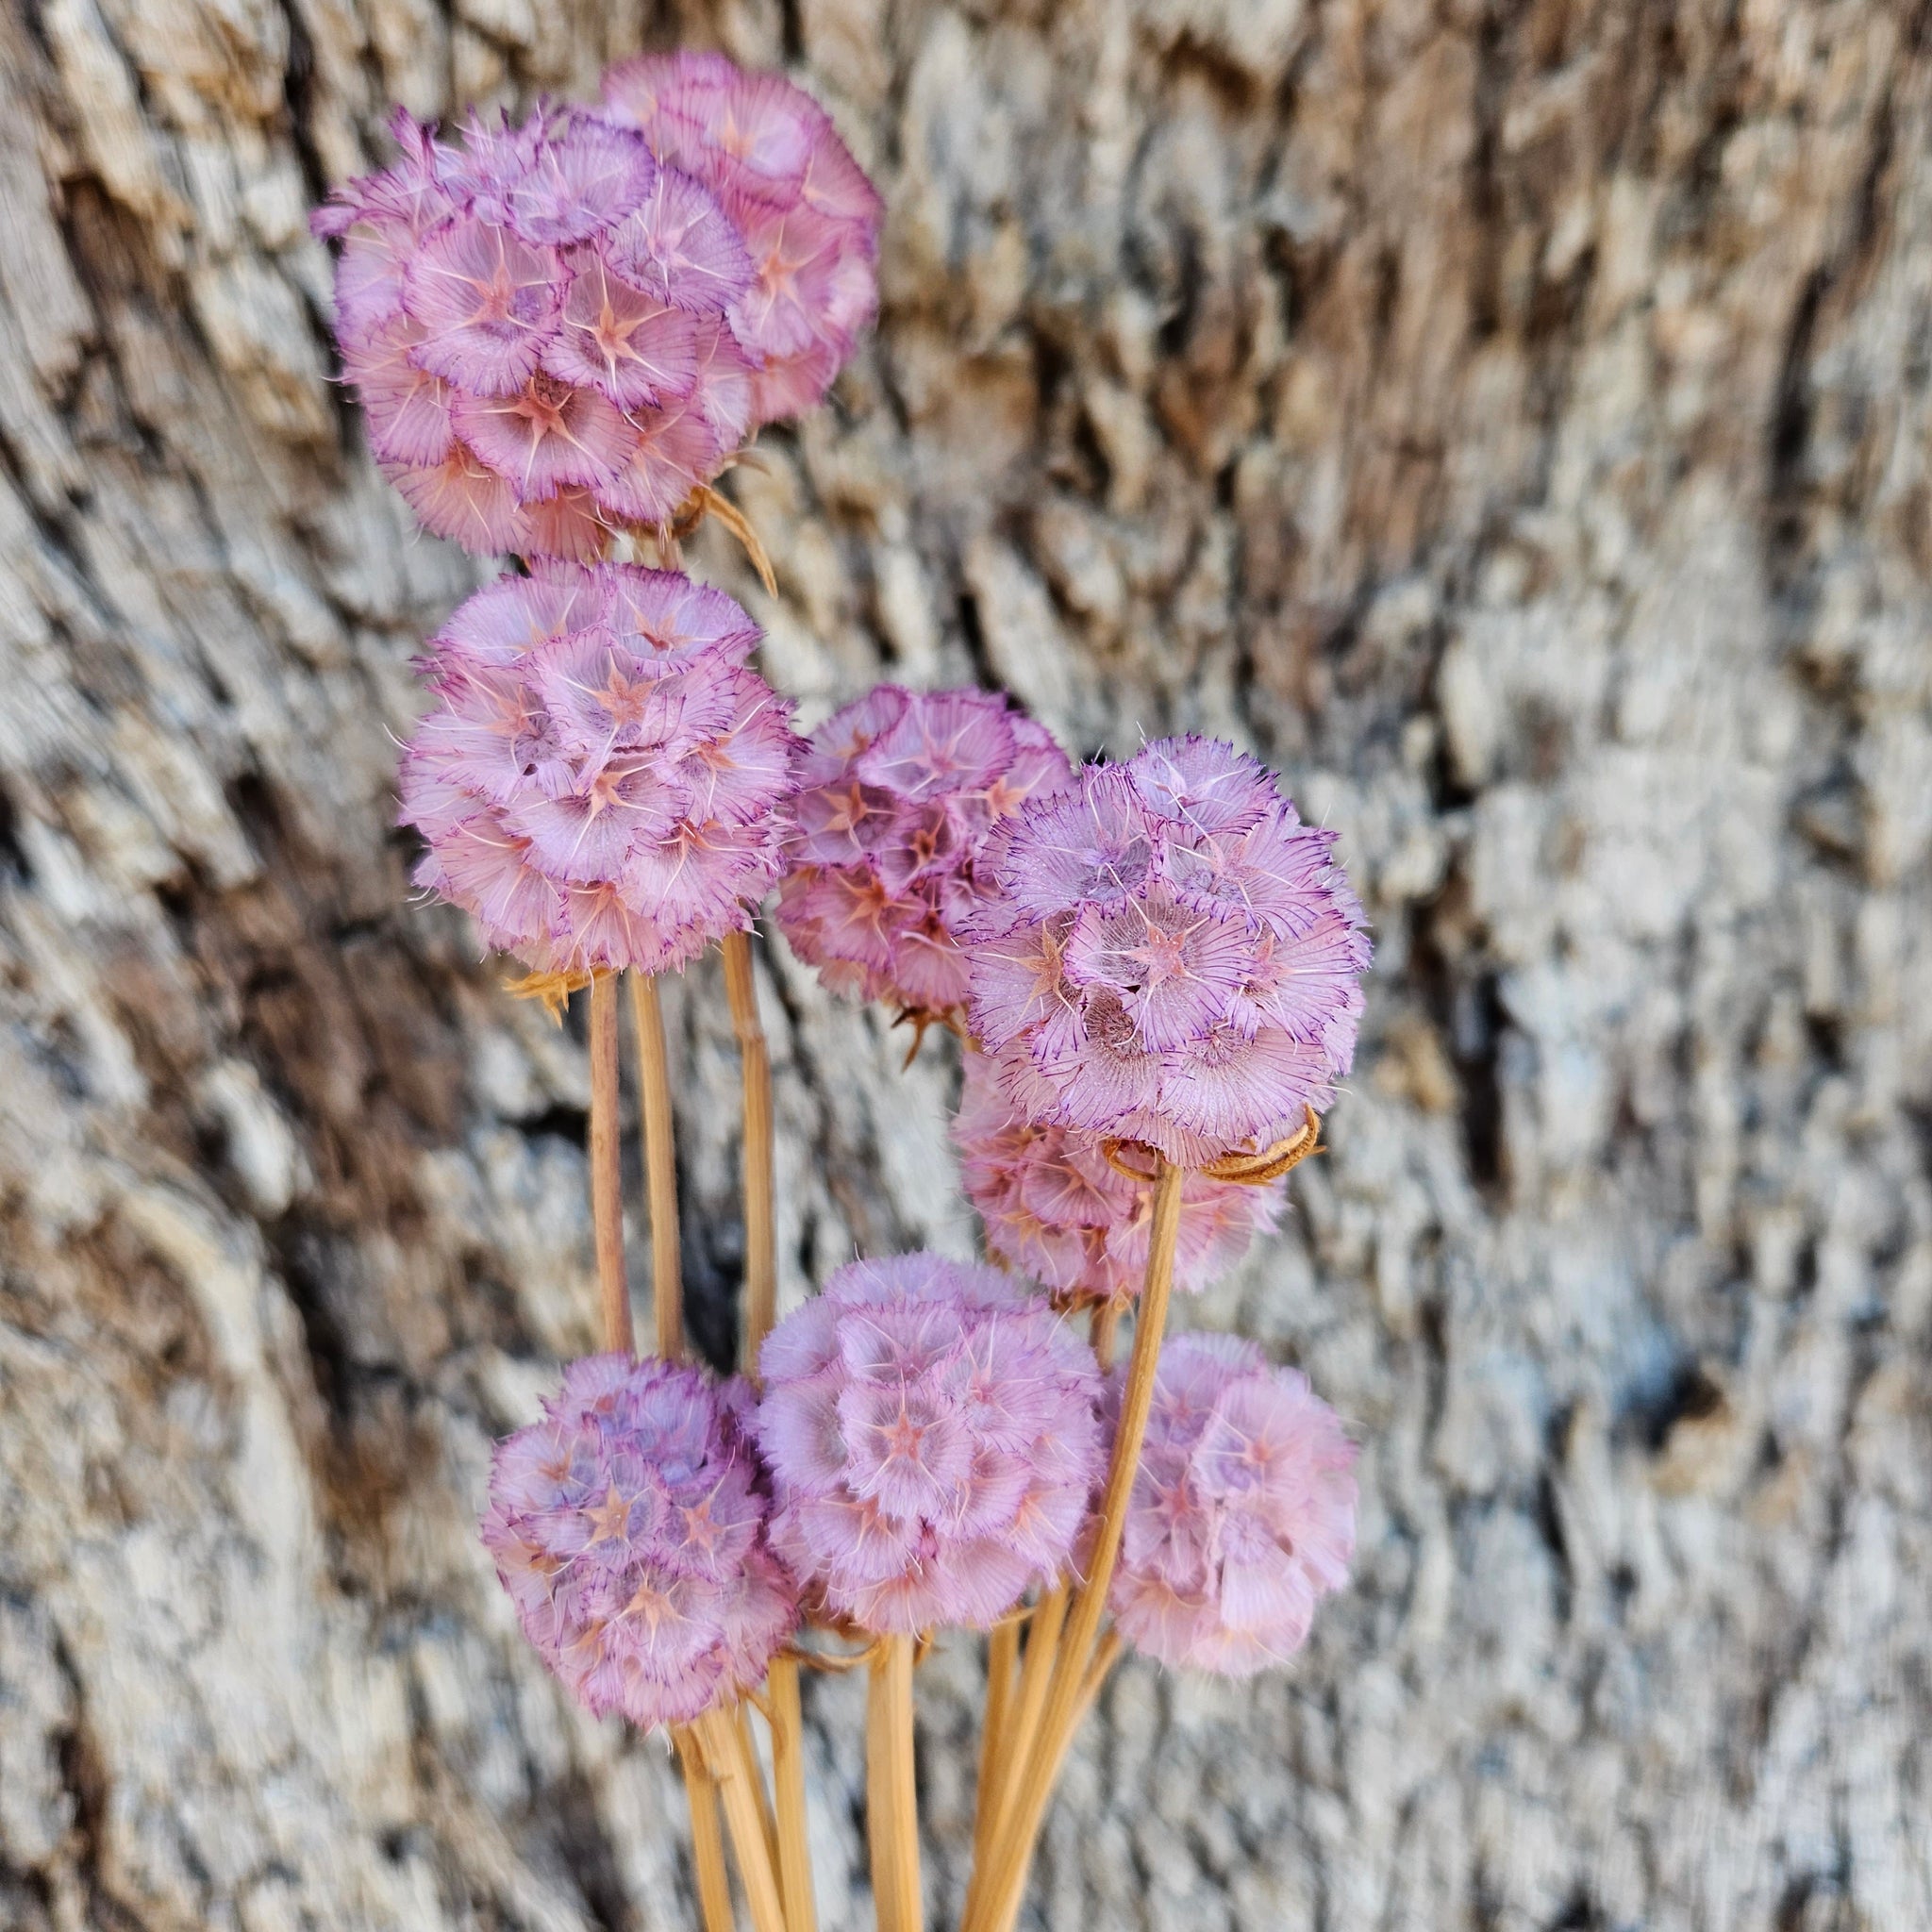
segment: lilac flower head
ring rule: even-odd
[[[1061,1306],[1124,1300],[1139,1291],[1144,1279],[1152,1219],[1153,1184],[1130,1180],[1105,1158],[1098,1137],[1062,1126],[1030,1124],[1000,1091],[991,1067],[983,1055],[967,1052],[962,1103],[952,1126],[967,1195],[982,1218],[989,1250],[997,1259],[1045,1286]],[[1286,1178],[1251,1186],[1190,1174],[1184,1180],[1174,1282],[1183,1291],[1200,1292],[1237,1262],[1257,1234],[1274,1227],[1285,1194]]]
[[[821,399],[877,309],[876,262],[882,203],[818,104],[780,75],[745,73],[721,55],[681,53],[641,57],[620,63],[605,75],[606,111],[615,123],[639,128],[667,172],[675,168],[710,192],[741,236],[750,263],[749,284],[732,295],[727,312],[735,338],[755,364],[756,420],[768,422],[800,413]]]
[[[1285,1660],[1305,1642],[1319,1598],[1344,1586],[1355,1549],[1356,1453],[1338,1419],[1297,1371],[1270,1369],[1257,1347],[1237,1338],[1193,1334],[1170,1339],[1162,1354],[1141,1460],[1131,1493],[1108,1606],[1126,1641],[1162,1663],[1243,1676]],[[1124,1370],[1109,1380],[1109,1415],[1118,1417]]]
[[[418,827],[428,844],[415,880],[475,916],[491,946],[515,954],[538,971],[667,970],[687,962],[725,931],[741,928],[780,874],[796,745],[788,706],[744,662],[760,634],[733,599],[679,575],[608,563],[587,568],[558,562],[499,580],[458,607],[423,663],[437,702],[420,722],[402,758],[402,822]]]
[[[1088,766],[1069,788],[1030,801],[989,841],[978,870],[992,891],[973,908],[966,931],[972,1024],[1008,1094],[1028,1120],[1145,1142],[1186,1169],[1203,1168],[1233,1149],[1264,1148],[1302,1128],[1305,1108],[1324,1108],[1352,1060],[1370,950],[1359,905],[1331,855],[1332,833],[1303,825],[1266,768],[1224,742],[1184,737],[1151,743],[1125,764]]]
[[[841,710],[813,733],[800,769],[798,828],[779,905],[778,920],[794,951],[836,990],[865,999],[891,999],[907,1011],[938,1016],[964,1007],[968,974],[957,937],[959,920],[984,892],[975,865],[988,834],[1027,798],[1068,780],[1068,760],[1045,729],[1014,708],[1004,694],[970,689],[920,694],[884,684]]]
[[[755,270],[741,232],[706,188],[656,159],[641,134],[582,110],[544,106],[519,128],[473,117],[458,147],[399,112],[391,124],[402,154],[388,170],[346,183],[312,219],[317,233],[339,241],[335,327],[346,375],[361,391],[373,453],[426,527],[475,551],[591,559],[603,554],[612,530],[660,525],[736,452],[751,423],[753,365],[724,316],[728,305],[752,290]]]
[[[987,1628],[1016,1603],[1029,1584],[1058,1574],[1073,1550],[1102,1468],[1096,1406],[1101,1383],[1092,1355],[1040,1300],[994,1270],[922,1254],[849,1264],[831,1276],[823,1294],[780,1323],[763,1345],[758,1428],[778,1500],[773,1541],[824,1608],[868,1630],[910,1633],[943,1624]]]
[[[608,1353],[573,1363],[542,1418],[496,1445],[481,1532],[525,1634],[550,1669],[597,1715],[619,1712],[641,1727],[684,1723],[758,1686],[773,1655],[799,1625],[797,1587],[769,1543],[770,1500],[755,1449],[741,1424],[751,1397],[742,1384],[715,1385],[696,1368]]]

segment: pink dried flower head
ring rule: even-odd
[[[1270,1368],[1257,1346],[1235,1338],[1195,1334],[1174,1338],[1163,1349],[1141,1460],[1131,1493],[1108,1606],[1126,1641],[1162,1663],[1243,1676],[1289,1658],[1307,1639],[1318,1599],[1344,1585],[1355,1550],[1356,1453],[1333,1410],[1313,1394],[1301,1373]],[[1109,1417],[1118,1418],[1124,1370],[1108,1384]]]
[[[783,701],[744,662],[760,633],[733,599],[681,575],[625,565],[547,563],[480,591],[453,614],[423,665],[438,701],[419,724],[402,758],[402,822],[418,827],[429,846],[415,880],[475,915],[491,946],[516,954],[538,971],[667,970],[683,964],[728,929],[741,928],[780,874],[797,746]]]
[[[746,74],[719,54],[641,57],[616,65],[604,78],[607,111],[615,122],[639,128],[661,163],[701,182],[724,208],[744,246],[749,282],[730,296],[732,331],[753,363],[757,421],[769,422],[798,413],[820,400],[877,310],[876,263],[882,203],[820,106],[776,74]]]
[[[1045,1286],[1061,1305],[1124,1300],[1138,1292],[1145,1276],[1154,1185],[1129,1179],[1106,1158],[1098,1137],[1060,1126],[1030,1124],[1000,1091],[991,1063],[979,1053],[968,1052],[961,1106],[952,1126],[966,1193],[982,1218],[989,1250],[997,1259]],[[1256,1235],[1274,1226],[1286,1190],[1285,1176],[1264,1185],[1241,1185],[1190,1174],[1183,1183],[1174,1282],[1183,1291],[1200,1292],[1239,1260]]]
[[[591,559],[602,555],[613,530],[661,525],[738,450],[752,418],[755,359],[734,335],[724,311],[754,290],[757,275],[742,227],[701,183],[656,158],[641,133],[585,111],[543,106],[519,128],[473,118],[456,147],[399,112],[391,124],[402,154],[390,170],[345,184],[312,220],[318,233],[339,240],[335,325],[345,375],[362,394],[373,453],[425,526],[475,551]]]
[[[988,843],[978,868],[992,895],[976,903],[966,931],[972,1024],[1008,1096],[1029,1120],[1148,1143],[1184,1168],[1201,1168],[1238,1147],[1265,1147],[1303,1127],[1305,1108],[1324,1108],[1352,1060],[1370,949],[1360,907],[1331,854],[1334,834],[1304,825],[1266,768],[1224,742],[1183,737],[1151,743],[1125,764],[1086,767],[1070,788],[1027,803]]]
[[[1004,694],[975,690],[918,693],[884,684],[839,712],[813,733],[801,767],[797,834],[777,915],[792,949],[838,991],[863,998],[891,1000],[908,1011],[939,1017],[964,1006],[967,965],[957,942],[958,921],[982,892],[975,862],[989,833],[1029,797],[1068,781],[1068,760],[1045,729],[1012,708]]]
[[[798,1589],[769,1541],[770,1500],[755,1449],[742,1424],[752,1398],[741,1382],[717,1386],[696,1368],[608,1353],[571,1364],[558,1395],[544,1405],[544,1418],[497,1444],[481,1532],[525,1634],[552,1671],[597,1715],[619,1712],[641,1727],[684,1723],[758,1686],[772,1657],[798,1626]]]
[[[825,1609],[868,1630],[909,1633],[945,1624],[986,1628],[1014,1605],[1030,1583],[1057,1575],[1071,1555],[1102,1468],[1096,1409],[1100,1377],[1091,1351],[1038,1299],[994,1270],[920,1254],[841,1268],[820,1296],[780,1323],[763,1345],[758,1429],[778,1498],[774,1542]]]

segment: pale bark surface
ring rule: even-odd
[[[1907,1932],[1932,1923],[1932,60],[1924,8],[1891,4],[1207,0],[743,0],[685,16],[579,0],[6,0],[0,59],[0,1922],[24,1928],[690,1927],[681,1797],[662,1749],[575,1715],[519,1641],[473,1531],[488,1446],[593,1339],[580,1045],[506,996],[454,915],[409,903],[391,788],[413,650],[478,571],[409,528],[328,377],[325,256],[302,224],[323,185],[382,156],[381,112],[590,88],[607,57],[681,38],[790,65],[827,101],[889,196],[885,322],[828,408],[735,482],[778,563],[776,603],[709,537],[694,555],[768,624],[767,670],[815,716],[874,678],[1004,680],[1086,751],[1178,725],[1235,734],[1276,761],[1361,881],[1379,943],[1361,1061],[1282,1238],[1182,1320],[1244,1328],[1308,1370],[1364,1441],[1361,1576],[1291,1670],[1240,1690],[1124,1669],[1077,1755],[1050,1827],[1033,1909],[1051,1927]],[[945,1053],[903,1076],[877,1018],[831,1006],[775,946],[760,969],[777,1070],[785,1296],[858,1248],[972,1241],[944,1152]],[[738,1263],[735,1059],[714,960],[673,1000],[687,1250],[699,1333],[718,1348]],[[958,1646],[922,1673],[929,1886],[942,1922],[960,1893],[977,1660]],[[857,1684],[810,1686],[824,1923],[862,1927]]]

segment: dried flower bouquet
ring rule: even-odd
[[[417,883],[467,912],[554,1010],[587,990],[591,1076],[589,1162],[606,1353],[572,1364],[541,1418],[498,1445],[481,1532],[531,1644],[587,1707],[669,1731],[687,1774],[696,1883],[707,1932],[733,1925],[729,1845],[755,1932],[813,1932],[798,1691],[801,1667],[865,1669],[870,1849],[881,1932],[924,1925],[912,1751],[915,1669],[935,1630],[986,1631],[988,1671],[966,1932],[1009,1932],[1053,1785],[1081,1719],[1124,1645],[1171,1666],[1242,1675],[1290,1657],[1353,1556],[1353,1445],[1305,1380],[1234,1338],[1163,1339],[1170,1292],[1205,1287],[1269,1226],[1353,1056],[1369,942],[1328,833],[1305,826],[1267,769],[1229,745],[1184,737],[1082,769],[1001,692],[873,690],[801,741],[790,707],[750,665],[761,633],[732,598],[682,574],[678,540],[708,513],[734,529],[769,583],[757,536],[712,485],[759,426],[817,404],[874,314],[880,201],[819,108],[785,79],[684,54],[614,68],[598,108],[543,106],[521,126],[472,120],[455,143],[398,114],[394,164],[341,189],[314,224],[338,242],[336,332],[376,458],[428,530],[523,565],[460,606],[420,660],[431,702],[401,760],[402,817],[424,840]],[[771,1089],[748,936],[774,891],[779,929],[833,991],[958,1035],[966,1066],[955,1140],[993,1267],[917,1255],[855,1260],[776,1323]],[[723,1380],[684,1359],[671,1096],[657,982],[718,942],[742,1060],[745,1243],[744,1374]],[[634,1353],[617,1159],[620,974],[632,991],[652,1241],[655,1353]],[[1133,1310],[1132,1352],[1114,1364],[1115,1324]],[[750,1713],[769,1730],[769,1785]]]

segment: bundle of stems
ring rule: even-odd
[[[1063,1578],[991,1631],[974,1835],[974,1863],[960,1932],[1012,1932],[1047,1806],[1074,1739],[1120,1653],[1119,1634],[1102,1624],[1149,1416],[1173,1285],[1184,1171],[1155,1156],[1149,1252],[1105,1489],[1081,1575]],[[773,1781],[768,1790],[744,1705],[712,1711],[673,1733],[690,1796],[695,1881],[706,1932],[733,1932],[732,1897],[724,1847],[727,1832],[755,1932],[817,1932],[806,1823],[799,1652],[774,1657],[758,1708],[767,1724]],[[858,1660],[867,1664],[868,1837],[879,1932],[924,1932],[913,1739],[914,1637],[879,1636]],[[723,941],[725,988],[741,1065],[745,1273],[741,1359],[749,1376],[775,1316],[774,1124],[769,1053],[758,1012],[750,937],[736,931]],[[630,974],[641,1088],[657,1352],[672,1358],[684,1353],[674,1118],[661,1005],[655,977]],[[597,974],[591,983],[591,1182],[606,1347],[628,1353],[634,1344],[623,1242],[618,1142],[618,1025],[614,974]],[[1304,1133],[1248,1167],[1269,1179],[1314,1149],[1313,1116]],[[1091,1340],[1104,1369],[1111,1365],[1119,1306],[1104,1301],[1091,1313]]]

